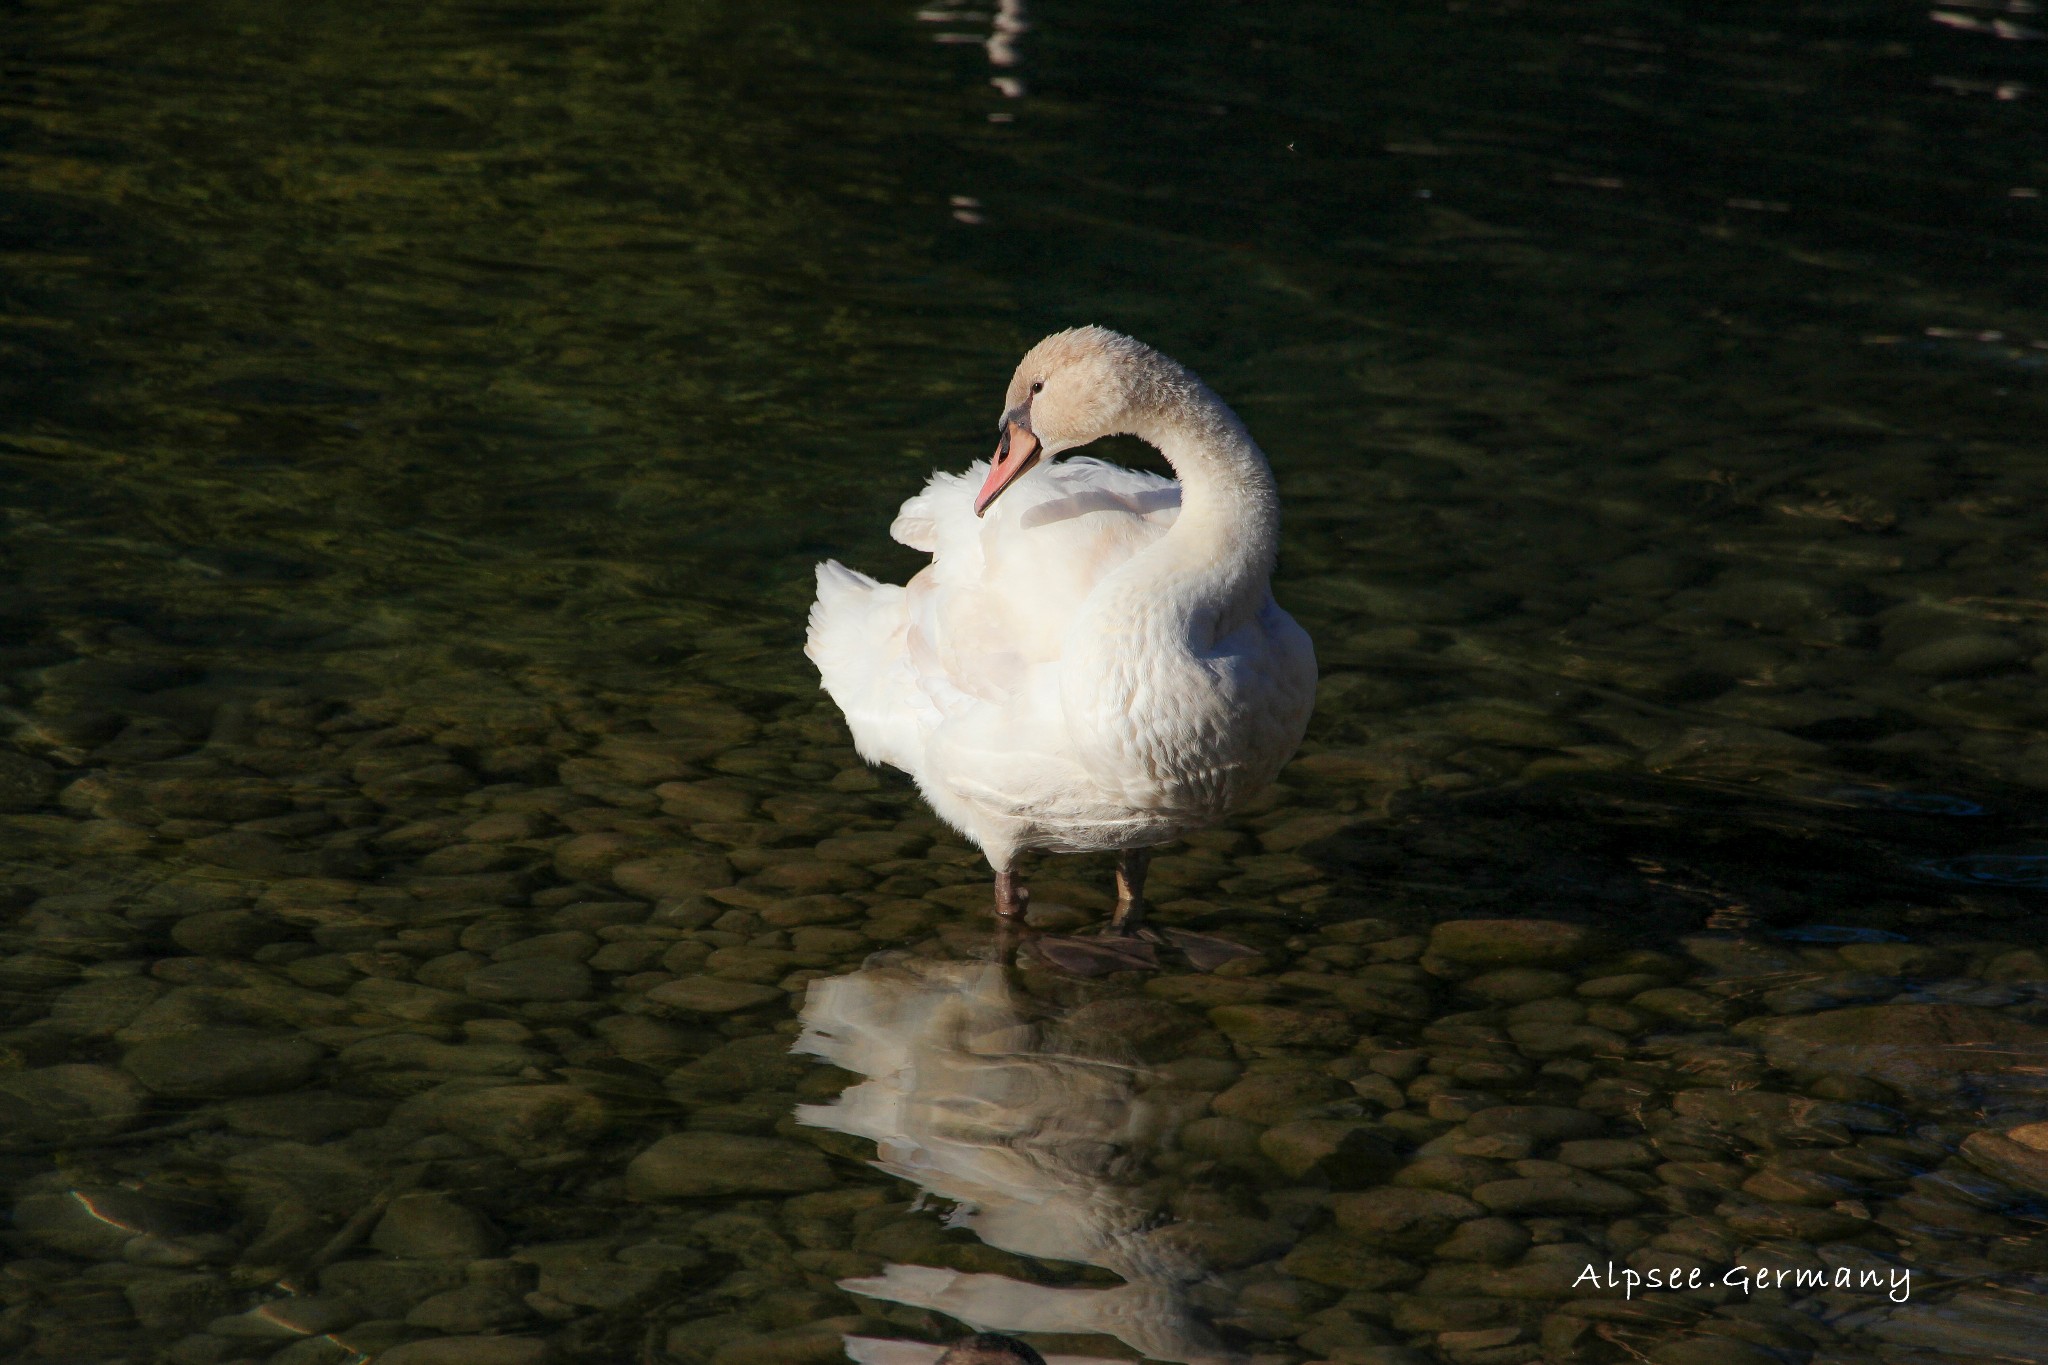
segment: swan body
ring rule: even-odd
[[[1278,539],[1278,497],[1267,461],[1233,412],[1185,368],[1127,337],[1093,326],[1050,336],[1027,354],[1011,384],[997,456],[958,475],[940,473],[903,505],[890,533],[933,560],[904,586],[882,583],[834,562],[821,563],[806,648],[864,757],[908,772],[937,814],[979,845],[998,874],[998,895],[1019,852],[1137,851],[1214,822],[1275,776],[1300,742],[1312,704],[1317,671],[1309,637],[1273,599],[1269,585]],[[1052,464],[1052,456],[1104,436],[1127,433],[1149,441],[1176,470],[1177,482],[1082,456]]]

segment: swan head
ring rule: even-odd
[[[1050,335],[1027,352],[1012,378],[999,424],[999,443],[987,478],[974,502],[977,517],[1015,480],[1039,462],[1101,438],[1130,431],[1133,414],[1156,407],[1167,389],[1193,379],[1179,365],[1134,339],[1098,326],[1085,326]]]

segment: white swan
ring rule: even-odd
[[[1096,326],[1048,336],[1026,355],[1010,383],[995,456],[960,475],[940,473],[902,507],[890,534],[934,559],[904,587],[881,583],[832,561],[820,565],[806,648],[865,758],[907,771],[937,814],[979,845],[996,873],[995,911],[1009,921],[1023,914],[1028,900],[1012,866],[1020,851],[1119,851],[1119,901],[1111,932],[1126,935],[1142,925],[1144,850],[1217,820],[1275,776],[1300,743],[1312,705],[1317,672],[1310,639],[1270,594],[1280,521],[1277,491],[1267,461],[1236,415],[1189,370],[1133,339]],[[1052,465],[1059,453],[1112,434],[1133,434],[1161,450],[1179,483],[1083,457]]]

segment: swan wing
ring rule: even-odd
[[[1179,511],[1179,485],[1167,479],[1081,456],[1041,467],[1020,478],[978,519],[972,500],[988,469],[978,461],[962,475],[938,475],[916,499],[932,530],[931,594],[920,623],[936,664],[965,692],[988,700],[1013,692],[1021,667],[1058,661],[1067,626],[1100,580],[1166,533]]]

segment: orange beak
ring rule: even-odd
[[[1020,476],[1038,462],[1040,455],[1040,443],[1028,425],[1024,413],[1016,417],[1006,419],[998,446],[991,463],[990,471],[974,502],[975,515],[979,518],[1004,490]]]

